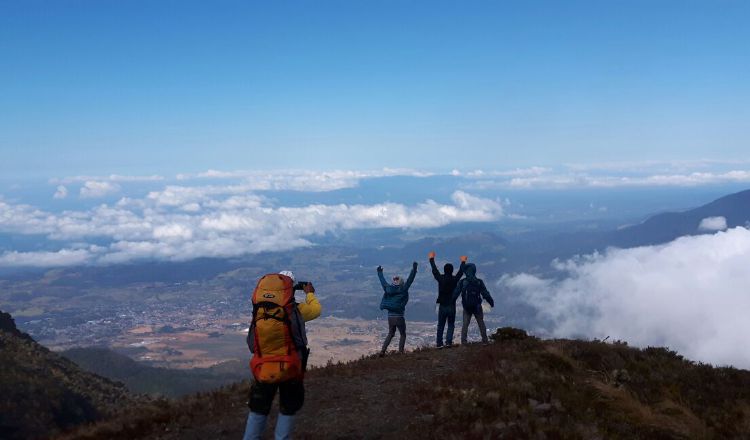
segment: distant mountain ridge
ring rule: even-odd
[[[45,438],[83,423],[96,421],[112,415],[124,407],[134,403],[136,399],[128,394],[124,386],[82,370],[72,362],[54,353],[35,342],[32,338],[18,330],[10,314],[0,312],[0,350],[2,365],[0,369],[0,439],[11,439]]]
[[[681,236],[702,234],[708,232],[699,230],[699,226],[702,220],[711,217],[725,217],[728,228],[744,226],[750,222],[750,189],[736,193],[731,194],[699,207],[682,212],[671,212],[659,214],[650,217],[641,223],[624,228],[614,233],[610,245],[621,247],[630,247],[659,244],[671,241]]]

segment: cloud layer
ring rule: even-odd
[[[596,254],[553,264],[563,277],[559,279],[543,279],[527,273],[504,277],[499,283],[539,310],[540,318],[549,325],[546,330],[559,337],[610,337],[624,340],[640,346],[666,345],[695,360],[750,369],[750,289],[750,272],[747,268],[750,260],[750,230],[739,227],[711,235],[683,237],[665,245],[625,249],[610,249],[604,254]]]
[[[310,238],[341,230],[368,228],[434,228],[457,222],[484,222],[497,220],[504,215],[500,202],[474,196],[462,191],[453,192],[450,204],[443,204],[430,200],[410,206],[396,203],[336,205],[314,204],[298,207],[275,206],[271,200],[251,192],[245,184],[223,186],[201,186],[195,187],[172,185],[158,191],[152,191],[142,198],[123,198],[113,206],[103,204],[88,210],[50,213],[29,205],[13,204],[0,200],[0,232],[15,234],[40,234],[66,245],[54,252],[22,252],[8,251],[0,255],[0,266],[55,266],[121,263],[139,259],[152,259],[178,261],[202,257],[228,257],[274,250],[285,250],[311,245]],[[110,242],[105,246],[93,246],[93,240]]]
[[[487,173],[473,172],[466,176],[475,180],[465,188],[483,190],[503,188],[526,189],[555,189],[588,188],[654,187],[691,187],[715,184],[750,183],[750,171],[744,170],[735,170],[724,172],[702,172],[659,174],[629,175],[604,175],[570,171],[558,172],[542,168],[536,168],[525,170],[518,170],[518,175],[509,174]]]
[[[86,198],[103,197],[117,193],[121,185],[134,183],[155,184],[162,182],[176,183],[180,186],[201,186],[208,182],[222,187],[231,182],[243,191],[281,191],[324,192],[356,187],[364,180],[399,176],[426,177],[441,175],[462,179],[461,189],[470,190],[517,189],[563,189],[586,188],[653,187],[692,187],[704,185],[750,183],[750,161],[693,160],[664,162],[653,161],[588,164],[567,164],[556,168],[539,166],[494,170],[454,170],[442,173],[406,168],[388,168],[364,171],[350,170],[315,171],[294,169],[269,171],[245,170],[224,171],[211,169],[196,173],[182,173],[172,177],[157,175],[126,175],[76,176],[51,179],[50,183],[56,185],[80,185],[79,197]],[[54,197],[63,199],[67,192],[58,191]]]

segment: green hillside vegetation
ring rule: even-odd
[[[152,367],[136,361],[127,356],[105,348],[75,348],[60,353],[65,357],[71,360],[84,369],[96,374],[124,384],[131,392],[169,397],[176,397],[201,391],[206,391],[246,379],[251,374],[246,362],[236,361],[225,362],[210,368],[200,368],[185,370],[180,370]]]
[[[44,438],[82,423],[97,421],[114,415],[116,411],[135,402],[122,385],[82,370],[73,363],[38,344],[29,336],[18,331],[10,315],[0,312],[0,403],[0,439],[23,439]]]
[[[747,438],[750,431],[750,371],[694,363],[665,348],[636,349],[619,342],[563,340],[544,340],[528,337],[521,330],[499,329],[492,345],[472,345],[440,350],[428,349],[382,358],[373,357],[312,370],[306,379],[306,403],[296,424],[296,436],[313,439],[360,438],[541,438],[620,439]],[[248,382],[244,382],[210,392],[135,408],[110,420],[84,428],[65,438],[146,438],[179,439],[240,438],[244,428]]]

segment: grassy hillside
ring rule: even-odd
[[[44,348],[27,335],[18,331],[10,315],[0,312],[0,430],[0,439],[42,438],[82,423],[95,421],[113,415],[118,409],[134,402],[123,386],[80,369],[72,362]]]
[[[623,343],[590,342],[570,340],[539,340],[505,329],[490,346],[474,345],[441,350],[429,349],[381,358],[372,357],[311,371],[306,379],[307,400],[296,427],[299,438],[323,439],[346,438],[610,438],[620,439],[689,438],[750,438],[750,372],[731,368],[717,368],[688,361],[664,348],[634,349]],[[241,383],[212,392],[137,408],[120,417],[78,431],[67,438],[159,438],[166,439],[241,438],[247,409],[245,405],[248,383]]]
[[[227,362],[208,368],[181,370],[152,367],[138,362],[126,356],[105,348],[75,348],[60,353],[65,357],[71,360],[84,369],[101,376],[123,383],[131,392],[172,397],[176,397],[196,392],[209,390],[247,378],[250,373],[246,362],[235,361]]]

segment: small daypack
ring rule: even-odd
[[[253,354],[250,364],[251,372],[257,381],[265,383],[276,383],[303,378],[305,361],[301,358],[307,353],[304,323],[294,299],[293,279],[279,274],[269,274],[262,277],[258,282],[252,296],[253,312],[252,321],[248,334],[248,346]]]
[[[475,311],[480,305],[482,301],[482,282],[477,279],[467,279],[463,287],[464,296],[462,303],[464,308],[468,311]]]

